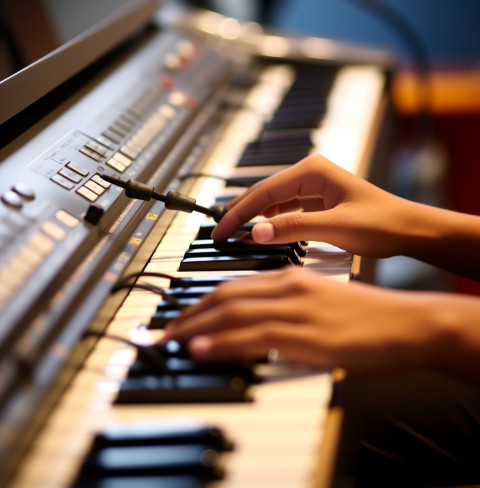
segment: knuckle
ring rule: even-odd
[[[308,272],[298,267],[293,267],[289,271],[287,277],[289,289],[293,292],[302,293],[307,292],[310,288],[310,281]]]
[[[215,298],[215,300],[222,303],[230,300],[236,296],[236,292],[233,288],[233,282],[225,282],[218,285],[216,289],[210,296]]]
[[[222,318],[225,322],[227,324],[236,322],[242,318],[245,314],[245,304],[241,300],[233,299],[223,303],[220,310]]]
[[[276,227],[277,232],[282,233],[286,232],[290,233],[294,233],[302,229],[304,225],[304,218],[302,213],[298,212],[291,213],[285,214],[280,217],[276,219],[271,219],[271,223]]]
[[[264,322],[259,330],[260,330],[258,340],[264,345],[271,346],[277,344],[279,335],[278,324],[273,322]]]

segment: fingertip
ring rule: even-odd
[[[211,338],[207,336],[196,336],[190,340],[188,347],[191,355],[196,359],[203,360],[207,360],[212,357],[213,349],[213,342]]]
[[[215,226],[211,233],[211,238],[216,241],[222,241],[226,239],[224,231],[223,233],[221,227],[219,231],[218,226]]]
[[[227,239],[234,233],[236,225],[235,224],[235,219],[232,219],[232,216],[229,211],[213,229],[211,234],[211,238],[216,241],[223,241]]]
[[[255,241],[261,243],[267,243],[271,241],[275,236],[275,228],[273,224],[269,222],[260,222],[255,225],[252,229],[252,235]]]

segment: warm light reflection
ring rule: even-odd
[[[116,393],[120,390],[120,385],[116,382],[112,381],[108,382],[109,381],[100,381],[95,383],[95,390],[102,393]]]
[[[241,24],[237,20],[233,18],[224,18],[220,23],[218,29],[218,34],[222,37],[226,39],[236,39],[240,37],[242,30]]]
[[[289,42],[287,39],[277,36],[268,35],[264,36],[259,47],[262,54],[272,57],[288,57],[290,49]]]
[[[130,365],[134,358],[137,353],[132,349],[121,348],[114,351],[109,362],[110,365]]]
[[[129,336],[131,341],[136,344],[143,345],[149,345],[154,343],[155,339],[151,332],[145,327],[138,328],[134,328],[129,331]]]
[[[206,33],[214,35],[217,34],[217,31],[219,23],[223,17],[219,14],[211,11],[206,11],[198,16],[198,26],[197,24],[198,29]]]
[[[330,40],[310,37],[303,39],[300,48],[302,53],[305,57],[313,59],[322,59],[326,58],[329,59],[334,58],[337,52],[336,43]]]
[[[255,44],[259,42],[259,38],[262,37],[264,32],[262,27],[260,24],[253,22],[249,22],[243,25],[242,30],[241,36],[243,41],[250,44]]]
[[[348,127],[325,127],[320,140],[317,140],[318,146],[323,156],[333,161],[341,161],[341,167],[351,172],[355,172],[358,162],[358,138],[352,129]]]

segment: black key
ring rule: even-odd
[[[172,357],[165,360],[166,372],[175,375],[185,374],[198,375],[213,375],[217,374],[233,376],[238,376],[244,379],[249,383],[258,382],[258,376],[254,374],[252,366],[248,364],[234,363],[222,363],[221,367],[215,364],[200,364],[189,358],[182,358]],[[158,376],[164,375],[165,371],[160,370],[150,363],[148,363],[137,359],[132,365],[129,371],[129,377],[136,377],[149,375]]]
[[[210,223],[208,224],[204,224],[200,227],[195,240],[206,239],[211,239],[211,231],[215,228],[216,224]],[[254,224],[251,222],[246,222],[231,238],[239,238],[246,233],[250,232]]]
[[[182,277],[182,280],[190,283],[192,287],[201,286],[199,287],[208,286],[217,286],[221,283],[225,281],[239,279],[241,276],[228,275],[223,276],[198,276]]]
[[[251,239],[248,235],[251,231],[256,222],[246,222],[242,226],[230,239],[241,240],[239,241]],[[200,240],[211,239],[211,233],[217,224],[210,223],[202,224],[194,240]],[[304,247],[308,246],[308,241],[298,241]]]
[[[191,243],[190,248],[204,248],[243,247],[250,249],[257,247],[261,249],[269,249],[269,245],[265,245],[257,244],[250,235],[248,236],[244,236],[240,239],[236,238],[230,238],[225,241],[215,241],[211,239],[203,239],[195,240]],[[307,243],[303,241],[301,242],[293,242],[279,245],[293,248],[295,252],[298,256],[305,256],[307,252]]]
[[[178,299],[197,298],[205,294],[210,293],[215,290],[216,286],[212,285],[208,286],[191,286],[187,288],[181,288],[177,287],[173,288],[170,288],[166,290],[167,295],[174,295]]]
[[[287,150],[293,146],[311,147],[312,142],[311,135],[311,131],[307,130],[291,130],[293,131],[271,132],[265,132],[257,141],[249,143],[246,147],[246,151],[275,151],[278,147],[283,150]]]
[[[243,155],[237,163],[237,167],[268,166],[278,165],[281,166],[287,166],[292,165],[305,158],[310,153],[310,147],[306,148],[291,148],[291,150],[282,152],[274,152],[256,153],[248,152]],[[244,178],[239,177],[235,178],[229,178],[227,182],[227,186],[249,187],[266,177],[263,174],[262,176],[252,176]]]
[[[293,265],[292,261],[286,256],[274,256],[254,254],[250,256],[221,256],[209,258],[186,258],[181,261],[179,268],[180,271],[226,271],[249,270],[268,270],[279,269],[289,265]]]
[[[310,130],[294,130],[290,131],[281,131],[281,135],[275,132],[275,136],[267,136],[273,132],[267,132],[260,140],[247,145],[240,159],[237,163],[236,167],[255,166],[284,165],[290,165],[304,158],[310,153],[312,146]]]
[[[284,255],[289,257],[294,264],[302,264],[299,256],[294,248],[287,244],[272,245],[252,244],[247,244],[233,239],[225,242],[217,242],[210,240],[200,240],[192,242],[188,251],[186,252],[185,257],[213,257],[217,255],[222,255],[236,256],[247,255],[255,253],[264,253],[270,255]],[[207,246],[210,241],[211,245]]]
[[[185,306],[192,305],[198,301],[199,297],[214,290],[215,286],[194,286],[186,288],[178,288],[178,287],[167,289],[165,294],[175,297],[176,301],[180,307],[171,302],[167,299],[161,301],[157,307],[157,311],[151,316],[148,328],[153,329],[163,329],[167,324],[171,320],[178,317]]]
[[[105,476],[101,478],[95,479],[88,478],[79,480],[75,483],[73,488],[162,488],[205,488],[205,479],[199,476],[181,475],[153,475],[151,476]]]
[[[232,450],[233,446],[232,442],[226,438],[222,430],[218,427],[186,422],[169,422],[162,425],[155,424],[135,425],[133,426],[129,425],[113,427],[96,436],[93,445],[93,449],[99,449],[105,447],[123,446],[156,445],[198,444],[207,445],[218,450]]]
[[[260,176],[254,176],[236,177],[226,178],[226,187],[235,187],[248,188],[269,176],[270,175],[264,175]]]
[[[173,357],[182,358],[190,358],[187,348],[174,340],[171,340],[165,343],[160,343],[156,345],[157,348],[162,357],[167,358]]]
[[[297,67],[297,77],[291,88],[286,94],[280,106],[270,122],[266,124],[265,131],[280,130],[284,130],[294,128],[312,128],[317,126],[325,113],[326,103],[330,89],[336,73],[336,68],[331,66],[312,66],[303,65]]]
[[[150,322],[148,326],[149,329],[163,329],[167,324],[171,320],[178,317],[181,313],[181,309],[173,309],[171,310],[163,310],[155,312],[150,319]]]
[[[92,452],[90,456],[86,459],[80,477],[122,476],[143,475],[158,475],[187,474],[196,475],[211,479],[219,479],[224,475],[219,463],[219,453],[207,445],[199,444],[188,444],[184,445],[150,446],[137,446],[107,447]]]
[[[182,298],[178,300],[174,303],[174,302],[167,299],[163,299],[157,306],[157,311],[175,310],[179,310],[183,308],[194,304],[198,302],[197,298],[188,297],[190,298]]]
[[[221,256],[238,257],[249,257],[253,255],[278,256],[288,257],[293,264],[301,264],[299,257],[292,248],[280,245],[276,246],[252,246],[252,248],[221,248],[223,247],[192,249],[188,250],[184,255],[184,259],[195,258],[216,258]]]
[[[235,198],[235,196],[229,195],[224,195],[226,196],[221,196],[216,198],[215,201],[215,206],[225,206],[231,201]]]
[[[158,377],[154,376],[147,376],[127,378],[122,384],[116,402],[120,404],[133,403],[184,403],[207,402],[241,402],[250,401],[245,380],[240,377],[234,377],[223,375],[179,375],[175,377],[167,376]]]

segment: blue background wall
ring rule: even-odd
[[[381,0],[328,0],[173,0],[177,2],[187,2],[210,8],[243,21],[258,20],[261,5],[269,5],[269,15],[262,22],[278,28],[303,34],[365,43],[389,47],[399,56],[400,60],[408,60],[407,51],[401,38],[385,23],[362,6],[362,3],[383,3]],[[430,58],[436,63],[470,65],[480,62],[480,0],[383,0],[385,4],[394,8],[408,21],[424,43]]]
[[[480,63],[480,0],[383,0],[406,18],[421,38],[431,58],[437,63]],[[402,40],[383,22],[361,6],[361,2],[349,0],[274,0],[270,22],[275,26],[303,33],[338,39],[351,40],[388,46],[396,51],[402,59],[406,57],[406,51]]]

